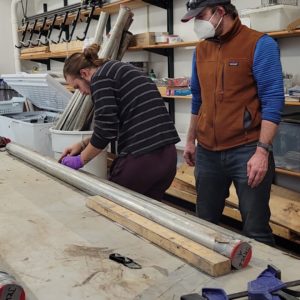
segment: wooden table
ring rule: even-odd
[[[249,268],[233,272],[225,278],[213,279],[159,248],[127,231],[118,225],[90,210],[85,205],[87,195],[44,173],[10,156],[5,152],[0,152],[0,238],[0,264],[2,268],[14,274],[26,290],[29,300],[70,299],[74,300],[137,299],[179,299],[181,295],[200,291],[202,287],[221,287],[230,293],[246,289],[247,282],[254,279],[268,264],[273,263],[282,270],[283,281],[299,279],[300,260],[292,257],[285,253],[253,241],[254,257]],[[108,255],[113,252],[117,252],[135,259],[144,267],[140,270],[131,270],[109,260]]]

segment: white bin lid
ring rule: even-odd
[[[21,73],[17,74],[6,74],[0,75],[8,85],[15,90],[20,94],[25,97],[29,99],[34,105],[41,109],[52,111],[60,112],[64,111],[64,110],[72,96],[72,93],[70,92],[63,86],[48,74],[34,74]]]

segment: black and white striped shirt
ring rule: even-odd
[[[119,156],[124,156],[128,154],[141,155],[170,144],[175,144],[180,141],[174,125],[171,120],[162,98],[156,86],[151,80],[132,65],[118,61],[108,61],[96,71],[91,80],[91,86],[92,98],[95,106],[94,131],[90,142],[95,148],[104,149],[110,141],[118,141],[118,152]]]

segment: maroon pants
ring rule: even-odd
[[[109,180],[137,192],[157,200],[162,200],[164,194],[171,184],[176,174],[177,155],[175,145],[172,144],[140,156],[129,155],[115,159],[111,167]]]

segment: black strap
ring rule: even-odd
[[[134,261],[130,258],[123,256],[117,253],[113,253],[109,255],[109,259],[110,259],[117,262],[122,264],[127,267],[133,269],[141,269],[142,267],[142,266]]]

